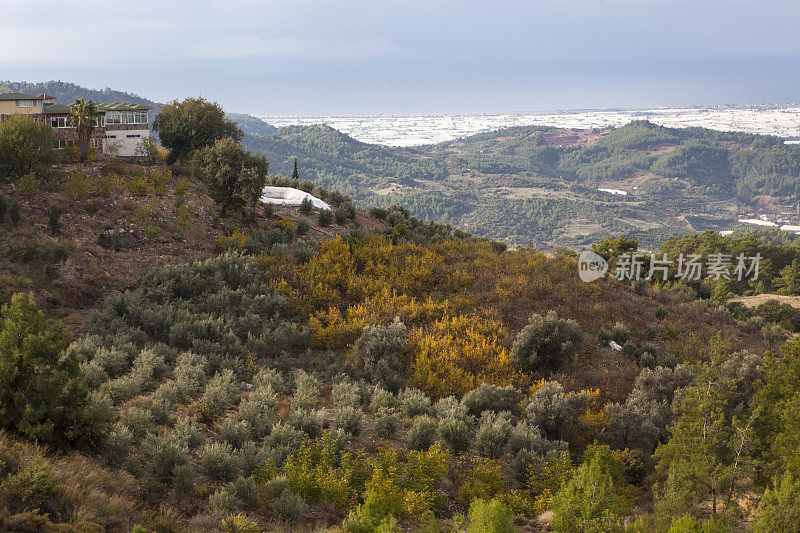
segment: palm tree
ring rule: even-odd
[[[91,100],[86,102],[82,97],[70,105],[70,110],[69,123],[76,127],[80,152],[82,161],[86,161],[89,157],[91,136],[95,126],[95,124],[98,113],[96,104]]]

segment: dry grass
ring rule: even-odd
[[[148,508],[142,504],[142,488],[133,476],[121,470],[110,471],[104,468],[96,460],[82,455],[76,452],[51,454],[43,447],[15,437],[0,429],[0,455],[12,458],[19,468],[38,464],[48,472],[54,484],[54,496],[47,506],[50,520],[73,525],[77,531],[87,531],[93,523],[102,526],[100,531],[112,531],[129,532],[136,523],[152,528],[159,527],[163,530],[182,530],[182,526],[176,514],[154,508]],[[4,488],[0,488],[0,509],[9,496]],[[4,527],[0,520],[0,529]]]

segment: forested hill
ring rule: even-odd
[[[152,106],[156,108],[159,104],[153,101],[128,92],[119,91],[108,88],[98,90],[86,88],[73,83],[58,81],[36,82],[38,83],[4,81],[0,81],[0,93],[13,92],[35,95],[45,93],[55,97],[58,103],[66,104],[73,103],[76,99],[83,98],[100,103],[108,103],[117,102]]]
[[[274,172],[289,173],[297,156],[301,177],[344,191],[365,205],[385,205],[401,201],[417,216],[449,222],[479,234],[518,243],[582,245],[610,233],[636,234],[645,245],[657,246],[668,233],[728,228],[742,215],[752,212],[779,215],[784,208],[791,214],[800,188],[800,149],[776,137],[739,133],[727,133],[701,128],[666,128],[644,121],[637,121],[613,130],[568,130],[539,127],[509,128],[434,145],[411,148],[396,148],[365,144],[327,126],[285,127],[265,136],[249,135],[244,142],[250,149],[267,152]],[[619,194],[598,191],[598,187],[616,190]]]

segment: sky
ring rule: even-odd
[[[162,102],[197,95],[220,102],[228,111],[256,114],[487,113],[666,106],[787,103],[800,101],[800,2],[793,0],[303,0],[226,1],[0,0],[0,80],[25,81],[63,80],[94,88],[112,87]]]

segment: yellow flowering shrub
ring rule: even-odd
[[[507,332],[500,323],[491,319],[472,315],[460,315],[438,320],[429,327],[412,329],[410,336],[414,358],[411,380],[412,385],[421,389],[433,397],[444,397],[450,395],[460,397],[477,386],[481,382],[504,385],[512,380],[514,373],[507,350],[502,344]]]

